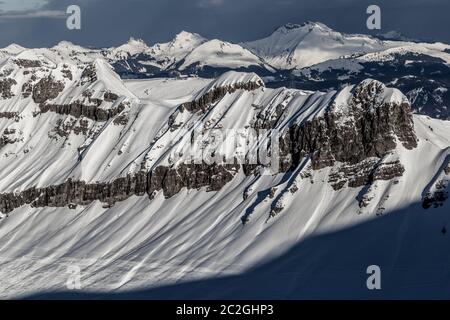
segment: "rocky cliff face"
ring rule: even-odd
[[[449,198],[450,179],[450,157],[448,156],[445,161],[444,164],[437,174],[434,180],[429,186],[423,197],[422,206],[425,209],[433,208],[437,208],[443,205]]]
[[[281,144],[282,161],[281,166],[282,170],[292,170],[296,168],[301,160],[306,156],[311,157],[312,168],[316,170],[332,166],[339,162],[343,166],[329,179],[335,189],[339,189],[347,182],[350,187],[358,187],[367,184],[376,179],[391,179],[396,176],[401,176],[403,169],[400,162],[391,163],[388,167],[382,163],[382,159],[397,147],[397,139],[407,149],[414,149],[417,145],[417,140],[414,130],[410,106],[407,102],[377,102],[385,88],[382,84],[376,81],[362,83],[354,89],[352,96],[347,103],[345,112],[338,112],[336,104],[332,104],[323,117],[319,117],[301,124],[290,127],[284,135]]]
[[[243,83],[239,82],[232,85],[221,86],[210,91],[204,94],[200,97],[190,102],[184,103],[181,107],[181,111],[186,110],[190,112],[199,112],[197,111],[205,112],[215,103],[221,99],[227,94],[235,92],[237,90],[243,90],[250,91],[255,90],[263,86],[262,81],[251,81]]]
[[[273,107],[266,105],[262,109],[249,105],[244,106],[254,112],[253,119],[247,126],[252,128],[279,132],[279,156],[278,160],[279,173],[295,171],[304,159],[310,159],[311,171],[332,167],[328,182],[336,191],[346,186],[353,188],[368,185],[377,180],[388,180],[402,176],[404,169],[400,161],[391,159],[399,143],[407,150],[418,146],[409,104],[399,92],[393,90],[376,81],[365,81],[357,86],[335,93],[332,99],[324,103],[319,114],[301,120],[295,104],[280,103]],[[108,206],[134,195],[142,196],[146,193],[152,199],[160,190],[167,199],[174,196],[184,188],[191,189],[205,188],[209,191],[219,191],[241,171],[246,175],[260,175],[260,170],[268,163],[248,163],[248,153],[245,162],[240,162],[236,159],[231,163],[196,163],[185,161],[152,166],[147,169],[144,162],[139,165],[140,169],[123,177],[119,177],[108,182],[87,183],[70,179],[61,184],[40,188],[29,188],[21,192],[0,194],[0,211],[9,212],[25,204],[36,206],[69,206],[84,205],[97,200]],[[169,118],[167,126],[173,129],[162,132],[160,138],[193,126],[192,119],[174,124],[181,113],[186,112],[195,116],[196,121],[207,121],[208,112],[214,113],[219,102],[225,105],[228,98],[235,100],[247,91],[256,96],[256,90],[264,94],[261,81],[251,81],[246,83],[238,82],[208,90],[191,102],[182,104]],[[82,116],[98,121],[105,121],[119,114],[124,109],[109,109],[104,115],[97,106],[89,107],[74,103],[67,105],[53,105],[43,103],[60,87],[48,79],[42,82],[36,94],[42,112],[50,111],[76,117]],[[114,100],[118,98],[115,94],[106,93],[104,100]],[[79,133],[87,134],[87,123],[82,127],[80,122]],[[282,211],[281,207],[274,206],[274,215]],[[61,136],[67,136],[68,129],[63,126]],[[294,194],[298,190],[291,186],[289,191]],[[115,118],[121,126],[127,124]],[[163,162],[165,152],[160,157]]]

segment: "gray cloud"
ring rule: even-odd
[[[67,16],[65,12],[60,10],[43,10],[37,11],[35,10],[31,11],[27,11],[24,10],[20,11],[8,11],[6,12],[0,11],[0,19],[17,19],[40,18],[63,18]]]
[[[8,30],[8,32],[0,32],[0,47],[16,42],[26,46],[50,46],[62,40],[68,40],[82,45],[103,46],[117,45],[127,41],[130,36],[141,38],[150,44],[169,40],[177,33],[183,30],[199,33],[208,38],[218,38],[233,42],[252,40],[268,35],[277,27],[289,22],[300,23],[307,21],[320,21],[337,30],[348,33],[374,33],[366,29],[366,7],[374,2],[382,8],[382,30],[375,32],[399,31],[410,37],[434,39],[450,43],[450,20],[447,16],[450,11],[450,1],[446,0],[363,0],[192,0],[51,0],[37,10],[65,12],[68,5],[75,4],[80,6],[82,15],[82,29],[78,31],[67,30],[64,19],[50,19],[42,16],[31,19],[0,19],[0,30]]]

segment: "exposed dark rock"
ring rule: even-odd
[[[64,69],[61,71],[63,76],[64,77],[72,81],[73,80],[73,76],[71,70],[69,69]]]
[[[19,113],[17,112],[0,112],[0,118],[4,118],[9,119],[17,118],[19,115]]]
[[[72,132],[77,135],[82,134],[86,135],[89,130],[89,124],[88,120],[84,119],[69,119],[69,118],[65,120],[61,119],[57,119],[57,124],[55,128],[49,133],[49,137],[57,139],[57,137],[66,137]]]
[[[436,208],[443,205],[443,204],[449,197],[449,191],[448,189],[449,185],[449,181],[447,180],[442,179],[437,182],[435,186],[435,190],[432,192],[428,192],[425,196],[422,203],[422,207],[426,209],[432,207]]]
[[[104,95],[104,100],[108,102],[112,102],[116,101],[119,97],[118,95],[111,92],[105,92]]]
[[[383,162],[376,165],[374,170],[372,174],[372,179],[373,181],[378,180],[390,180],[396,177],[401,177],[403,174],[405,170],[403,166],[398,159],[397,161],[391,162]]]
[[[16,129],[10,129],[6,128],[3,132],[3,133],[0,137],[0,148],[8,144],[13,144],[21,140],[21,138],[20,138],[15,135],[16,133]]]
[[[296,193],[299,189],[297,185],[295,183],[289,188],[289,192],[292,194]]]
[[[334,190],[339,190],[343,188],[348,182],[348,187],[357,187],[365,185],[371,183],[373,180],[373,172],[378,160],[374,159],[369,159],[356,164],[344,164],[340,166],[337,170],[330,173],[328,182],[330,183]]]
[[[33,86],[31,82],[27,82],[23,84],[22,89],[22,96],[23,98],[27,98],[32,95],[33,90]]]
[[[8,78],[4,79],[0,79],[0,97],[3,99],[9,99],[13,97],[14,95],[11,89],[12,89],[12,86],[17,84],[16,80]]]
[[[336,60],[332,65],[325,63],[325,69],[321,64],[298,71],[283,73],[274,76],[276,80],[266,83],[268,87],[278,88],[282,86],[314,91],[327,91],[331,89],[335,90],[346,84],[357,84],[368,78],[376,79],[400,90],[407,96],[415,113],[427,115],[439,119],[450,119],[450,108],[448,108],[450,100],[450,67],[443,59],[420,53],[405,52],[403,53],[390,53],[392,59],[380,61],[362,61],[357,55]],[[348,69],[344,66],[349,62],[361,67],[358,71],[353,68]],[[342,78],[346,79],[344,84]]]
[[[79,85],[83,85],[89,83],[93,83],[98,80],[97,79],[96,69],[94,64],[89,64],[83,71],[81,75],[81,79],[80,80]]]
[[[267,218],[266,223],[272,218],[276,217],[284,208],[282,201],[277,201],[271,208],[271,210],[268,219]]]
[[[123,125],[123,126],[127,124],[129,120],[127,112],[126,112],[119,115],[114,118],[113,123],[116,125]]]
[[[15,69],[9,68],[4,69],[6,70],[0,71],[0,77],[7,77],[11,75],[14,70]]]
[[[443,172],[445,175],[441,175],[440,179],[433,183],[425,194],[422,204],[423,208],[427,209],[432,207],[436,208],[443,205],[443,204],[449,197],[450,181],[447,176],[450,174],[450,170],[449,157],[447,157],[446,162],[443,167]]]
[[[184,187],[191,189],[198,189],[206,186],[208,191],[218,191],[227,183],[232,180],[238,169],[238,166],[230,165],[219,166],[221,165],[194,164],[190,165],[184,165],[174,168],[160,166],[149,173],[141,172],[116,179],[110,182],[87,184],[85,182],[69,180],[62,184],[39,188],[31,188],[18,193],[8,193],[0,194],[0,212],[8,213],[23,205],[28,204],[34,207],[62,207],[70,205],[86,205],[96,200],[111,205],[118,201],[123,201],[133,195],[142,196],[147,192],[152,199],[154,191],[162,190],[165,197],[169,198],[176,194]]]
[[[436,208],[443,205],[443,203],[447,200],[449,196],[448,191],[444,190],[440,190],[433,193],[427,194],[423,201],[422,206],[424,209],[428,209],[432,207]]]
[[[76,135],[81,134],[87,135],[89,128],[89,124],[88,120],[84,119],[80,119],[77,125],[73,127],[73,131]]]
[[[119,104],[116,108],[106,109],[100,108],[102,101],[100,100],[93,99],[90,101],[96,103],[93,105],[85,105],[80,102],[76,101],[70,104],[66,105],[42,104],[39,106],[42,113],[49,112],[54,112],[60,114],[67,115],[71,115],[77,118],[83,116],[96,121],[106,121],[122,112],[125,108],[125,104]]]
[[[42,66],[42,64],[41,62],[36,60],[20,59],[15,59],[14,62],[19,66],[25,68],[37,68]]]
[[[103,183],[87,184],[84,182],[69,180],[62,184],[40,188],[31,188],[18,193],[12,193],[0,194],[0,212],[7,213],[25,204],[29,204],[33,207],[60,207],[80,205],[86,205],[96,200],[98,200],[104,203],[113,204],[118,201],[123,201],[133,195],[141,196],[145,194],[146,188],[146,173],[140,172],[134,175],[118,178],[109,183]]]
[[[311,161],[311,170],[317,170],[339,164],[330,175],[329,182],[336,191],[346,185],[350,187],[358,187],[371,184],[374,180],[389,180],[402,175],[404,168],[399,161],[387,162],[383,159],[396,148],[397,138],[407,150],[416,147],[417,143],[410,109],[407,103],[386,103],[378,106],[377,97],[383,89],[376,83],[367,83],[356,88],[352,100],[347,107],[351,116],[339,114],[332,105],[326,110],[323,116],[291,126],[283,132],[280,142],[280,172],[294,171],[307,156]],[[263,164],[200,164],[186,163],[173,166],[158,166],[149,172],[142,171],[134,175],[116,179],[110,182],[91,184],[69,180],[61,185],[36,189],[32,188],[17,194],[0,194],[0,211],[9,212],[25,203],[34,206],[65,206],[85,205],[97,199],[111,206],[114,202],[123,200],[132,195],[142,195],[146,192],[151,199],[160,190],[167,199],[174,196],[184,188],[197,189],[205,187],[207,191],[217,191],[233,179],[241,167],[246,175],[256,172]],[[121,103],[117,109],[100,109],[101,100],[88,106],[77,102],[60,106],[40,103],[41,112],[50,111],[73,116],[77,118],[85,117],[98,121],[104,121],[117,115],[126,107]],[[240,89],[253,90],[259,87],[261,83],[249,83],[223,88],[217,88],[195,101],[183,104],[175,113],[185,110],[192,112],[203,112],[229,92]],[[259,128],[272,129],[283,116],[285,109],[281,105],[273,118],[262,116],[254,124]],[[59,123],[68,124],[67,128],[62,127],[61,134],[67,134],[68,130],[74,130],[74,123]],[[272,208],[271,214],[276,215],[282,210],[282,202],[276,201],[281,204]],[[117,124],[125,124],[127,120],[126,115],[122,114],[125,118],[118,117],[113,121]],[[80,121],[79,133],[87,130],[88,124]],[[272,188],[269,195],[274,199],[276,190]],[[294,193],[299,189],[293,188],[289,192]]]
[[[273,199],[276,193],[277,189],[276,187],[272,187],[271,189],[270,187],[269,198]]]
[[[188,189],[198,189],[206,186],[208,191],[218,191],[227,183],[232,180],[234,176],[238,171],[240,166],[228,164],[220,165],[209,165],[204,163],[202,164],[182,164],[176,167],[158,166],[148,174],[148,195],[152,198],[153,192],[163,190],[164,196],[169,198],[176,194],[184,187]]]
[[[181,111],[186,110],[194,113],[199,111],[204,112],[209,109],[210,106],[224,97],[228,93],[232,93],[239,89],[243,90],[252,91],[257,89],[265,85],[261,82],[248,82],[246,83],[237,83],[232,86],[225,86],[216,88],[210,91],[203,95],[199,98],[193,101],[182,104],[180,109]]]
[[[53,76],[49,76],[42,79],[34,86],[33,91],[33,99],[36,104],[41,104],[49,100],[55,99],[64,89],[64,85],[62,82],[54,80]]]
[[[405,148],[410,149],[417,147],[417,139],[415,135],[410,107],[407,103],[395,104],[387,103],[372,110],[371,106],[370,97],[365,97],[362,90],[356,92],[353,102],[349,107],[352,113],[353,120],[342,125],[342,119],[334,113],[332,108],[326,111],[324,116],[290,127],[280,140],[281,164],[282,171],[293,170],[306,155],[310,155],[312,162],[312,168],[316,170],[332,165],[337,161],[350,164],[356,164],[370,157],[381,158],[396,147],[396,136],[400,140]]]

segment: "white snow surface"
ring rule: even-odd
[[[280,69],[304,68],[331,59],[336,59],[344,55],[361,52],[368,52],[377,51],[383,48],[383,43],[379,40],[363,35],[348,35],[337,32],[331,29],[322,23],[313,22],[309,22],[302,25],[288,24],[279,28],[268,37],[263,39],[249,42],[242,44],[247,48],[262,58],[268,63],[274,67]]]
[[[318,251],[310,249],[310,258],[291,263],[281,260],[279,272],[269,266],[267,276],[280,284],[279,290],[266,291],[267,296],[281,298],[297,297],[306,279],[315,280],[342,274],[350,277],[349,287],[366,295],[365,282],[355,281],[356,274],[366,275],[366,265],[354,257],[370,257],[393,272],[419,270],[432,278],[414,282],[408,276],[395,278],[394,283],[399,289],[409,285],[409,293],[418,292],[423,284],[440,291],[448,289],[447,272],[435,262],[449,260],[448,243],[440,232],[448,212],[448,203],[427,215],[420,206],[423,193],[441,171],[450,154],[450,122],[414,115],[414,125],[419,140],[417,149],[407,150],[399,143],[396,150],[384,161],[399,159],[406,169],[404,175],[396,180],[374,182],[369,192],[372,198],[368,207],[361,209],[356,200],[364,188],[344,188],[335,192],[327,181],[329,173],[337,168],[310,170],[308,157],[293,173],[245,177],[241,171],[219,192],[186,189],[167,200],[160,191],[152,201],[146,196],[132,197],[107,209],[99,201],[75,208],[32,208],[26,204],[0,219],[0,297],[6,298],[66,290],[69,266],[78,266],[82,272],[82,292],[122,292],[229,275],[238,275],[279,257],[289,250],[320,235],[329,235],[335,244],[342,244],[347,230],[368,225],[367,237],[347,242],[344,248],[325,247]],[[148,170],[158,165],[170,163],[170,151],[190,137],[189,133],[199,121],[211,128],[242,129],[261,111],[271,115],[280,104],[286,109],[286,116],[276,127],[282,129],[294,122],[299,123],[321,116],[331,106],[345,106],[354,87],[348,87],[339,92],[312,92],[282,88],[272,89],[261,87],[253,91],[238,90],[227,94],[205,114],[176,113],[177,107],[218,86],[262,80],[254,74],[230,72],[215,80],[195,78],[121,81],[104,60],[94,60],[99,80],[92,85],[96,92],[110,90],[131,104],[122,113],[130,118],[126,125],[116,125],[112,121],[98,122],[86,118],[89,130],[86,135],[71,133],[62,139],[52,135],[58,121],[79,123],[80,119],[48,112],[34,118],[33,113],[38,108],[31,98],[20,99],[23,71],[16,69],[14,75],[20,84],[15,87],[16,98],[0,100],[0,112],[11,111],[20,113],[17,119],[0,119],[0,133],[13,128],[19,141],[0,148],[0,192],[17,192],[28,188],[60,183],[69,178],[88,182],[107,181],[138,170],[143,162]],[[404,102],[406,98],[397,90],[384,87],[379,103]],[[74,82],[67,81],[67,87],[55,101],[70,101],[70,95],[79,95]],[[202,291],[203,297],[216,297],[239,289],[245,282],[217,291]],[[393,229],[400,239],[385,245],[382,232]],[[376,213],[383,206],[385,215],[399,218],[387,226]],[[268,218],[274,202],[284,208],[276,217]],[[414,250],[432,255],[434,260],[415,259]],[[166,130],[170,115],[180,127],[176,131]],[[252,282],[255,297],[265,281]],[[82,71],[71,65],[76,80]],[[271,188],[276,188],[273,200],[266,195]],[[247,213],[250,221],[244,226],[241,219]],[[370,256],[380,246],[386,251]],[[61,67],[57,65],[53,73],[57,77]],[[299,190],[293,193],[289,191],[294,184]],[[85,149],[80,160],[78,147]]]
[[[166,43],[158,43],[150,47],[147,53],[154,57],[157,62],[164,68],[166,68],[182,60],[191,52],[196,48],[207,41],[207,40],[200,35],[199,34],[182,31],[176,35],[174,39]]]
[[[261,59],[246,49],[239,45],[215,39],[206,42],[197,47],[185,57],[183,63],[180,67],[181,71],[192,65],[197,65],[201,67],[206,65],[212,67],[237,69],[240,68],[247,68],[253,66],[258,66],[265,67]]]
[[[36,55],[43,56],[56,64],[69,60],[77,62],[91,62],[99,58],[105,58],[111,63],[132,58],[141,57],[138,62],[165,70],[178,69],[182,71],[190,66],[237,69],[254,67],[264,69],[268,71],[295,69],[297,73],[301,69],[316,66],[320,68],[336,67],[353,70],[358,69],[358,61],[380,61],[393,59],[393,54],[414,52],[425,54],[443,59],[446,63],[450,62],[450,46],[443,43],[420,43],[404,41],[381,40],[367,35],[340,33],[319,22],[308,22],[301,25],[293,24],[287,24],[277,29],[268,37],[258,40],[235,44],[217,39],[208,40],[198,34],[182,31],[171,40],[167,42],[147,45],[143,40],[132,38],[127,42],[117,47],[98,49],[85,48],[67,41],[63,41],[51,48],[43,48],[27,49],[16,44],[12,44],[0,50],[0,63],[6,58],[16,56],[25,51],[32,52]],[[344,61],[352,57],[358,58],[353,62]]]

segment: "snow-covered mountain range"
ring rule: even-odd
[[[236,44],[216,39],[209,40],[197,34],[183,31],[176,35],[171,41],[150,46],[138,39],[131,38],[127,43],[115,48],[93,49],[81,47],[64,41],[49,49],[27,49],[15,44],[0,50],[0,61],[16,56],[28,56],[32,59],[44,58],[58,64],[64,60],[83,62],[91,62],[99,58],[105,58],[122,78],[151,78],[188,76],[197,75],[202,77],[213,78],[228,71],[254,72],[263,77],[268,86],[274,88],[283,86],[313,90],[337,90],[342,83],[355,84],[370,77],[397,87],[410,98],[414,112],[444,119],[449,119],[450,94],[448,90],[450,74],[450,46],[442,43],[429,43],[409,40],[392,32],[384,36],[374,37],[358,34],[346,34],[333,30],[322,23],[308,22],[300,25],[287,24],[278,28],[267,37],[259,40]]]
[[[410,104],[421,96],[422,84],[441,84],[440,95],[447,93],[449,46],[443,44],[384,41],[367,36],[341,34],[319,23],[282,26],[266,39],[240,44],[208,39],[182,31],[171,42],[149,46],[136,38],[117,48],[90,49],[63,42],[52,48],[26,49],[14,44],[0,51],[0,294],[2,298],[23,296],[62,297],[74,266],[80,271],[81,290],[71,293],[95,297],[112,294],[154,298],[177,298],[450,297],[446,264],[450,257],[448,230],[450,163],[450,122],[445,119],[446,99],[436,100],[422,109]],[[366,289],[367,266],[377,264],[383,271],[383,292],[374,292]],[[380,82],[389,78],[382,70],[421,73],[420,82],[410,82],[407,92],[405,79]],[[304,89],[281,86],[290,80]],[[216,77],[201,77],[201,70],[215,73]]]

